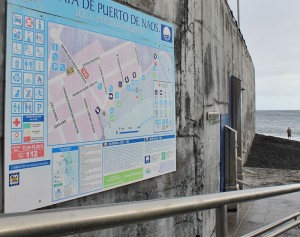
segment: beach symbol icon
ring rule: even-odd
[[[165,25],[161,25],[161,38],[163,41],[170,42],[171,44],[172,40],[172,31],[171,27]]]
[[[169,41],[171,36],[171,32],[169,28],[168,27],[164,27],[163,34],[166,41]]]

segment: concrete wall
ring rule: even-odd
[[[177,172],[120,188],[57,205],[54,207],[84,206],[162,198],[179,197],[218,192],[220,188],[220,124],[211,122],[206,119],[207,112],[216,111],[222,114],[227,114],[229,109],[228,79],[229,73],[241,79],[244,90],[242,97],[243,127],[243,139],[244,161],[247,156],[254,137],[254,111],[255,107],[254,86],[254,68],[247,49],[225,0],[119,0],[119,2],[175,24],[176,101],[177,143]],[[206,211],[187,215],[118,228],[79,235],[82,236],[193,236],[213,236],[215,221],[214,211]],[[0,21],[1,31],[0,36],[0,75],[3,75],[3,39],[2,26]],[[0,121],[4,121],[1,115],[2,105],[0,104]],[[3,85],[0,76],[0,90],[3,89]],[[0,91],[1,98],[4,92]],[[1,138],[1,125],[0,127],[0,140]],[[4,11],[1,5],[0,11]],[[4,100],[0,99],[1,104]]]

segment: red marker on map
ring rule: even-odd
[[[85,78],[86,79],[90,78],[89,77],[89,74],[85,68],[82,68],[81,71],[83,75]]]

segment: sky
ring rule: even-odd
[[[256,110],[300,110],[300,28],[299,30],[300,16],[299,12],[300,6],[300,0],[239,0],[240,6],[240,28],[245,40],[254,64],[256,77]],[[235,16],[237,16],[237,0],[227,0]]]

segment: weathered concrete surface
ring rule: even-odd
[[[60,204],[54,207],[86,206],[153,199],[178,197],[219,192],[220,186],[220,124],[206,120],[207,112],[216,111],[222,114],[229,114],[228,76],[231,74],[241,79],[244,87],[242,108],[243,114],[243,140],[244,160],[248,152],[254,136],[254,68],[248,52],[225,0],[117,0],[119,2],[175,24],[176,105],[177,141],[177,171],[173,173],[91,196]],[[83,234],[79,236],[179,236],[212,236],[215,224],[215,215],[213,210],[182,216],[101,231]],[[0,121],[4,120],[0,116]]]
[[[213,123],[205,119],[208,111],[217,111],[222,114],[227,114],[229,109],[228,78],[231,74],[241,79],[244,91],[242,104],[243,120],[242,124],[244,153],[243,159],[245,160],[249,151],[254,135],[254,106],[255,102],[254,95],[254,68],[247,49],[226,2],[221,0],[186,0],[182,1],[176,0],[118,0],[122,3],[175,24],[175,53],[176,75],[177,167],[177,171],[171,174],[74,201],[58,206],[89,205],[159,198],[167,198],[219,192],[220,183],[220,124]],[[205,236],[212,236],[215,225],[215,217],[214,210],[171,218],[97,232],[89,233],[81,236]]]

